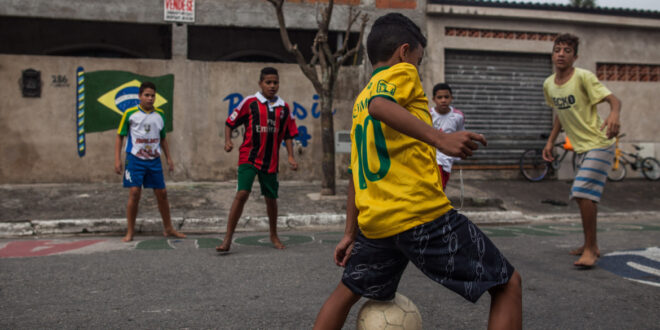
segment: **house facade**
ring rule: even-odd
[[[92,0],[0,0],[0,147],[5,155],[0,160],[0,183],[87,182],[119,182],[113,171],[114,130],[84,134],[85,154],[80,157],[78,67],[87,72],[124,71],[150,77],[173,75],[172,106],[173,130],[167,135],[176,168],[169,180],[185,181],[228,180],[235,178],[238,154],[224,152],[224,120],[240,99],[256,92],[260,68],[271,65],[280,70],[280,95],[290,104],[302,133],[295,146],[301,169],[293,173],[284,165],[280,166],[282,180],[315,180],[321,176],[321,140],[318,95],[281,44],[275,12],[269,2],[256,0],[151,0],[139,1],[119,0],[111,2]],[[576,65],[595,72],[623,102],[622,131],[626,134],[624,147],[631,143],[643,145],[645,154],[659,156],[660,138],[655,127],[660,118],[657,106],[660,102],[659,83],[660,13],[605,9],[583,12],[562,6],[524,5],[478,1],[404,0],[337,0],[329,37],[339,45],[343,39],[350,5],[369,15],[371,24],[381,14],[394,11],[407,15],[420,25],[430,41],[420,71],[428,95],[436,82],[449,82],[455,90],[455,103],[467,116],[467,128],[485,134],[491,143],[472,159],[461,163],[468,175],[487,177],[516,177],[517,156],[526,148],[539,146],[540,134],[549,131],[553,114],[542,98],[541,83],[552,71],[550,56],[553,37],[566,31],[578,35],[582,41]],[[336,131],[350,130],[352,102],[372,70],[363,53],[341,70],[334,101]],[[285,16],[292,40],[307,50],[317,27],[317,14],[324,1],[297,0],[285,3]],[[168,3],[194,4],[193,14],[178,22],[165,20]],[[345,179],[348,154],[337,153],[337,176]],[[236,144],[242,140],[239,131],[234,137]],[[354,28],[349,38],[355,38],[358,31]],[[598,107],[605,114],[608,107]],[[571,174],[560,173],[560,179]]]

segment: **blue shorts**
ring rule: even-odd
[[[165,189],[165,184],[161,161],[160,157],[152,160],[143,160],[129,153],[126,155],[125,169],[123,179],[123,187],[140,187],[158,189]]]
[[[492,287],[507,283],[514,272],[514,268],[480,229],[464,216],[453,210],[435,220],[418,226],[396,235],[381,239],[368,239],[359,232],[343,274],[342,282],[354,293],[371,299],[382,300],[390,300],[394,298],[400,279],[409,261],[417,267],[428,277],[472,302],[476,302],[482,294]]]

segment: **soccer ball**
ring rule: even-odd
[[[361,330],[382,329],[404,329],[408,330],[417,329],[422,329],[422,319],[419,311],[410,299],[396,292],[394,300],[388,301],[382,301],[370,300],[363,304],[358,313],[357,322],[357,329]]]

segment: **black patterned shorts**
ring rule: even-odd
[[[364,297],[380,300],[388,300],[393,299],[403,272],[410,261],[430,278],[472,302],[476,302],[482,294],[492,287],[508,282],[514,271],[513,267],[484,233],[466,217],[453,210],[439,218],[396,235],[381,239],[369,239],[358,233],[352,252],[344,271],[342,281],[351,291]]]

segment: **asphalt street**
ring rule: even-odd
[[[342,269],[332,263],[332,251],[342,233],[333,231],[284,231],[280,234],[289,248],[282,251],[272,249],[264,232],[244,232],[237,235],[230,253],[222,255],[214,251],[219,235],[190,235],[188,239],[176,240],[141,234],[133,243],[120,243],[120,236],[64,236],[44,238],[13,238],[0,240],[0,329],[45,328],[133,328],[310,329],[321,305],[339,281]],[[510,226],[481,226],[523,276],[524,328],[529,329],[657,329],[660,321],[660,219],[656,218],[603,221],[599,222],[599,239],[602,255],[597,267],[590,270],[578,270],[571,265],[575,258],[566,253],[582,241],[581,229],[578,222],[540,222]],[[475,304],[470,303],[427,278],[410,264],[404,275],[399,288],[400,293],[409,297],[419,307],[425,329],[486,329],[489,300],[487,293]],[[354,329],[357,311],[363,300],[354,307],[346,323],[345,329]]]

